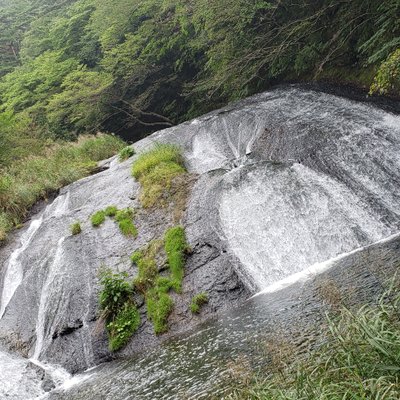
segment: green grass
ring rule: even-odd
[[[190,305],[190,309],[192,313],[196,314],[200,313],[201,309],[202,306],[208,303],[208,297],[207,293],[203,292],[198,294],[193,297]]]
[[[133,289],[130,283],[126,279],[128,274],[124,273],[113,273],[108,269],[103,271],[100,276],[102,288],[99,298],[102,316],[105,321],[109,337],[109,347],[111,351],[117,351],[126,345],[131,337],[140,326],[140,316],[136,306],[133,301],[132,297],[133,293]]]
[[[94,214],[91,217],[91,222],[93,227],[98,227],[105,222],[106,216],[105,212],[103,210],[99,210],[101,211],[98,211]]]
[[[179,226],[168,229],[164,236],[165,248],[165,253],[166,251],[168,265],[171,272],[171,279],[173,283],[174,290],[178,293],[180,293],[182,289],[182,282],[184,274],[185,257],[185,253],[188,249],[188,244],[187,244],[185,235],[184,228]]]
[[[164,240],[153,240],[144,250],[135,252],[130,259],[138,266],[138,275],[134,281],[134,287],[144,295],[146,303],[148,318],[153,323],[154,331],[157,335],[168,331],[168,318],[173,309],[174,303],[169,293],[172,289],[177,293],[181,293],[182,289],[182,282],[184,274],[185,252],[188,247],[185,236],[184,229],[179,226],[167,230],[164,236]],[[160,276],[156,260],[156,256],[162,250],[163,245],[167,256],[167,261],[170,272],[170,276]]]
[[[383,296],[377,306],[365,306],[355,312],[343,308],[335,319],[328,318],[329,333],[324,345],[307,357],[293,362],[282,370],[261,379],[257,377],[256,381],[250,388],[238,389],[231,399],[278,400],[359,400],[365,399],[384,400],[400,399],[400,295],[392,291]]]
[[[80,222],[76,221],[78,222],[73,223],[70,228],[71,230],[72,235],[77,235],[81,233],[81,231],[82,231]]]
[[[122,234],[126,236],[130,236],[137,237],[138,233],[137,229],[133,222],[134,212],[132,209],[128,208],[126,209],[117,211],[115,215],[115,219],[118,223],[119,228]]]
[[[140,155],[132,167],[132,176],[138,180],[142,187],[140,199],[143,207],[148,208],[156,206],[165,206],[171,198],[171,186],[174,178],[186,172],[180,148],[177,146],[169,144],[156,144],[154,148]]]
[[[114,206],[108,206],[104,211],[105,215],[109,217],[115,217],[118,211],[118,208]]]
[[[124,148],[119,152],[119,161],[121,162],[126,160],[133,156],[135,153],[134,149],[130,146],[128,146]]]
[[[12,228],[21,224],[27,215],[30,208],[39,200],[45,198],[50,193],[55,191],[64,186],[88,175],[95,171],[97,166],[97,161],[110,157],[121,149],[124,145],[120,139],[110,135],[81,137],[76,143],[67,143],[53,144],[45,150],[41,150],[41,155],[27,157],[23,159],[19,159],[0,170],[0,240],[6,239],[8,233]]]

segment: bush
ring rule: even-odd
[[[184,167],[183,158],[179,147],[169,144],[157,144],[154,148],[140,155],[132,167],[132,175],[138,180],[142,187],[142,191],[140,197],[143,207],[148,208],[156,205],[163,206],[171,196],[170,190],[173,179],[186,172]]]
[[[130,338],[140,325],[140,315],[132,299],[133,289],[131,285],[126,281],[127,273],[114,273],[110,270],[104,270],[100,276],[103,288],[100,294],[100,306],[102,310],[109,336],[109,346],[111,351],[115,351],[120,349],[127,344]]]
[[[134,149],[130,146],[127,146],[120,151],[119,156],[119,161],[121,162],[126,160],[133,156],[135,153]]]
[[[77,235],[81,233],[81,231],[82,231],[80,222],[76,222],[72,224],[70,228],[71,230],[72,235]]]
[[[97,211],[96,213],[91,216],[91,222],[93,227],[97,227],[104,223],[106,215],[104,211],[100,210],[102,211]]]
[[[117,314],[114,321],[107,324],[107,329],[109,333],[109,347],[111,351],[115,351],[119,350],[125,346],[129,341],[133,334],[136,332],[140,325],[140,316],[139,312],[134,304],[127,302],[124,306],[122,310]]]
[[[207,293],[203,292],[198,294],[193,297],[190,305],[190,309],[192,313],[200,313],[201,307],[206,304],[208,303],[208,297]]]

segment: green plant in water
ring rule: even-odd
[[[132,299],[133,289],[129,282],[125,279],[129,276],[125,273],[113,273],[108,269],[101,272],[100,281],[103,288],[99,297],[102,316],[105,320],[107,329],[109,336],[109,346],[111,351],[116,351],[125,346],[131,337],[140,325],[140,318],[139,313]]]
[[[192,313],[200,313],[201,307],[206,304],[208,303],[208,294],[205,292],[203,292],[198,294],[193,297],[190,305],[190,309]]]
[[[106,215],[104,211],[97,211],[96,213],[91,216],[91,222],[93,227],[97,227],[104,223]]]
[[[79,221],[78,221],[74,223],[70,226],[70,227],[72,235],[77,235],[81,233],[82,229],[81,230],[81,225]]]
[[[152,149],[147,152],[140,155],[132,167],[132,174],[134,178],[138,180],[142,187],[142,191],[140,197],[143,207],[147,208],[155,206],[163,206],[167,203],[171,196],[171,186],[174,178],[186,172],[180,148],[178,146],[169,144],[156,144]]]
[[[134,149],[130,146],[127,146],[120,151],[119,156],[119,161],[121,162],[126,160],[133,156],[135,153]]]

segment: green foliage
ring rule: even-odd
[[[78,221],[74,223],[73,223],[70,228],[71,230],[72,235],[77,235],[81,233],[82,229],[81,230],[81,225],[79,221]]]
[[[300,400],[365,399],[398,399],[400,395],[399,375],[400,369],[400,325],[398,313],[400,302],[400,294],[392,292],[383,296],[377,307],[365,306],[355,312],[345,309],[341,310],[338,318],[328,320],[329,329],[327,341],[321,347],[306,358],[302,358],[290,364],[282,370],[256,383],[252,387],[240,390],[231,398],[238,399],[249,398],[253,399]]]
[[[186,241],[185,232],[183,227],[179,226],[168,229],[164,236],[165,247],[165,251],[167,255],[168,265],[170,269],[171,273],[171,277],[175,291],[178,293],[180,293],[182,289],[182,282],[184,274],[185,257],[185,253],[188,249],[188,245]]]
[[[132,175],[142,184],[141,200],[143,207],[147,208],[156,206],[164,206],[171,197],[171,186],[174,178],[186,172],[183,163],[183,158],[180,150],[178,146],[167,144],[156,144],[154,148],[140,155],[132,167]]]
[[[266,88],[273,83],[301,78],[309,80],[324,76],[324,71],[339,68],[350,69],[353,76],[371,67],[387,69],[390,57],[400,45],[400,8],[398,0],[366,1],[317,0],[311,3],[297,2],[293,0],[272,1],[260,0],[200,0],[193,2],[178,0],[121,0],[116,3],[103,0],[34,1],[16,0],[0,11],[0,78],[0,110],[15,113],[18,121],[22,118],[26,119],[31,130],[49,137],[68,138],[83,132],[96,132],[101,128],[114,131],[131,131],[141,135],[173,124]],[[384,94],[386,89],[378,76],[373,91]],[[398,94],[397,84],[389,88]]]
[[[104,211],[105,215],[109,217],[115,217],[118,211],[118,208],[115,206],[108,206]]]
[[[146,303],[148,318],[152,321],[155,333],[160,334],[168,331],[168,318],[173,309],[174,303],[169,293],[172,289],[177,293],[181,293],[182,289],[182,283],[184,272],[184,253],[188,248],[185,237],[184,231],[182,227],[177,227],[169,229],[165,234],[164,240],[158,240],[152,241],[144,250],[135,252],[130,259],[138,266],[138,274],[134,281],[134,285],[137,290],[144,294]],[[156,260],[156,256],[161,250],[164,245],[171,276],[160,276]]]
[[[119,228],[123,235],[126,236],[131,236],[136,237],[138,234],[137,228],[135,226],[132,221],[132,220],[127,219],[123,219],[123,220],[118,221]]]
[[[140,325],[140,315],[135,305],[130,303],[125,303],[122,309],[118,313],[113,321],[107,324],[107,329],[109,333],[109,347],[111,351],[115,351],[119,350],[125,346],[129,341],[133,334],[136,332]]]
[[[94,214],[91,217],[91,222],[93,227],[98,227],[105,222],[106,213],[102,210],[101,210],[99,211],[98,211]]]
[[[133,289],[126,279],[127,273],[112,273],[112,271],[107,269],[100,274],[102,288],[99,299],[109,336],[109,346],[111,351],[116,351],[125,346],[133,334],[140,327],[140,315],[132,299]]]
[[[373,83],[371,87],[370,93],[388,94],[389,93],[400,93],[400,47],[390,55],[386,61],[382,63],[377,73]]]
[[[206,292],[203,292],[198,294],[193,297],[190,305],[190,309],[192,313],[196,314],[200,313],[201,307],[206,304],[208,303],[208,296]]]
[[[119,159],[121,162],[126,160],[133,156],[135,153],[134,149],[130,146],[128,146],[126,147],[120,151],[119,155]]]
[[[83,137],[76,143],[53,144],[49,147],[42,150],[42,155],[22,159],[22,161],[12,163],[2,169],[0,180],[0,231],[3,238],[12,227],[20,224],[24,219],[30,207],[40,199],[62,187],[92,173],[97,168],[97,161],[109,157],[119,151],[124,143],[115,137],[107,135],[100,135],[95,137]]]

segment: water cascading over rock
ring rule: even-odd
[[[390,236],[400,230],[400,117],[372,106],[314,91],[290,87],[258,95],[192,121],[154,134],[134,145],[138,154],[159,141],[182,145],[188,171],[199,175],[189,200],[184,222],[187,239],[194,251],[186,266],[185,286],[196,292],[208,291],[213,311],[229,306],[270,285],[310,266]],[[136,157],[123,163],[113,160],[107,170],[66,187],[54,203],[48,206],[15,241],[0,252],[3,263],[0,280],[1,300],[0,338],[12,348],[22,347],[26,356],[61,365],[72,373],[92,366],[109,357],[105,335],[96,333],[98,282],[98,271],[103,264],[120,271],[130,270],[130,254],[161,234],[164,226],[157,213],[139,223],[139,237],[134,241],[122,236],[113,222],[107,221],[102,229],[95,229],[88,223],[91,214],[110,205],[120,207],[141,207],[138,200],[139,186],[130,175],[130,166]],[[181,318],[174,323],[172,331],[181,331],[197,322],[185,320],[183,309],[179,309]],[[82,223],[82,235],[72,236],[68,226],[79,219]],[[146,340],[135,339],[124,355],[138,351]],[[137,335],[152,336],[144,327]]]

